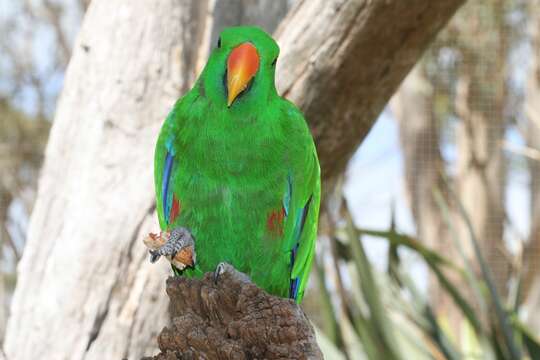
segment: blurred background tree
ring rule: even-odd
[[[14,108],[4,99],[0,99],[0,166],[1,170],[0,175],[0,246],[2,257],[2,272],[0,276],[0,293],[2,304],[0,311],[1,335],[3,333],[6,320],[8,302],[15,285],[15,267],[23,249],[27,223],[35,199],[37,180],[49,129],[50,123],[43,118],[30,118]]]
[[[540,356],[538,349],[540,290],[540,185],[539,68],[540,0],[469,0],[446,26],[403,83],[341,175],[350,153],[371,128],[370,121],[386,103],[385,92],[392,91],[403,75],[389,78],[416,61],[415,52],[361,52],[369,38],[377,39],[378,33],[344,43],[357,55],[344,60],[328,32],[295,25],[307,14],[309,22],[334,17],[352,25],[371,20],[373,30],[384,9],[353,21],[344,14],[363,14],[358,2],[329,2],[327,8],[317,2],[287,1],[210,0],[197,4],[187,1],[176,9],[182,14],[169,16],[178,40],[150,21],[141,33],[171,44],[172,51],[154,52],[168,58],[131,68],[146,74],[145,81],[116,69],[97,68],[126,89],[121,103],[152,103],[135,111],[142,119],[136,125],[114,118],[122,106],[114,107],[104,122],[103,138],[95,153],[113,151],[108,142],[124,144],[124,136],[141,136],[137,144],[152,144],[153,119],[168,110],[167,103],[183,92],[201,69],[221,27],[244,23],[257,23],[272,32],[290,10],[277,35],[283,49],[295,49],[280,59],[281,89],[306,109],[314,132],[323,147],[323,167],[334,176],[327,184],[316,262],[308,294],[303,305],[318,328],[319,340],[328,358],[449,358],[507,358]],[[0,54],[0,235],[3,263],[0,296],[7,305],[15,280],[15,265],[22,253],[45,143],[63,78],[83,13],[106,13],[101,1],[49,1],[7,1],[0,12]],[[118,257],[95,263],[97,273],[118,273],[118,279],[76,277],[82,298],[89,294],[83,317],[76,314],[68,326],[82,324],[72,352],[102,357],[102,352],[134,356],[151,351],[141,339],[149,332],[148,316],[163,322],[162,313],[150,307],[163,306],[159,295],[162,272],[146,266],[142,246],[132,245],[153,223],[153,208],[145,209],[151,194],[136,204],[144,204],[133,220],[134,234],[123,244]],[[29,323],[31,301],[22,296],[46,299],[59,293],[32,290],[30,276],[46,277],[56,267],[65,272],[70,261],[60,258],[51,264],[25,264],[20,272],[28,278],[20,290],[17,320]],[[95,160],[96,175],[103,166],[111,174],[93,180],[112,198],[123,190],[117,160],[105,163]],[[75,50],[79,66],[106,48],[94,42],[90,24]],[[93,93],[81,107],[87,121],[72,117],[83,130],[108,102]],[[377,77],[354,76],[357,67],[392,59]],[[336,103],[342,113],[331,113],[332,103],[320,95],[320,86],[325,85],[329,97],[343,87],[351,97]],[[371,93],[380,97],[380,104],[360,113]],[[349,138],[332,137],[344,123],[354,135]],[[29,259],[54,248],[54,244],[30,250]],[[172,46],[187,41],[197,44],[190,53]],[[88,186],[80,199],[101,203]],[[133,9],[127,6],[119,19],[133,21]],[[71,113],[63,112],[62,127],[68,133]],[[166,82],[152,82],[162,71],[171,71]],[[69,223],[52,230],[77,234]],[[55,215],[61,211],[43,200],[43,208]],[[84,183],[72,180],[63,185],[67,190]],[[320,121],[321,117],[346,119],[341,123]],[[85,175],[86,168],[74,160],[72,166]],[[52,284],[50,278],[47,287],[70,286],[71,282]],[[58,308],[65,299],[44,305]],[[341,73],[336,70],[336,62],[348,70]],[[52,205],[58,194],[48,194]],[[5,312],[0,311],[0,322],[5,323]],[[64,102],[77,99],[71,92]],[[305,63],[302,54],[314,54]],[[12,339],[11,349],[22,340]],[[53,158],[61,152],[55,144]],[[328,74],[340,81],[328,82]],[[156,293],[148,299],[143,291]],[[45,189],[55,189],[48,180]],[[77,264],[68,270],[77,274]]]
[[[540,13],[539,9],[540,1],[530,1],[527,10],[529,15],[527,31],[530,37],[531,55],[530,65],[527,75],[527,83],[523,105],[523,116],[519,124],[519,130],[526,142],[527,147],[522,153],[527,160],[530,179],[530,214],[531,222],[528,240],[523,249],[522,298],[528,310],[528,322],[536,329],[540,329],[540,313],[534,310],[540,308]]]
[[[453,187],[474,228],[489,266],[492,270],[498,292],[503,296],[507,294],[510,276],[511,257],[504,239],[504,231],[506,219],[505,200],[507,181],[507,159],[502,146],[506,135],[506,130],[513,120],[511,84],[508,80],[512,70],[508,64],[511,53],[510,42],[522,40],[523,35],[523,23],[511,24],[510,17],[523,12],[523,4],[512,1],[476,1],[457,14],[398,92],[394,101],[394,111],[400,127],[401,146],[404,156],[407,192],[419,239],[441,253],[453,258],[460,258],[460,249],[456,247],[437,201],[435,191],[439,193],[447,203],[451,203],[445,188],[447,182]],[[451,310],[453,306],[445,292],[441,293],[437,280],[432,278],[431,283],[432,302],[439,313],[459,323],[459,316]],[[466,238],[468,233],[467,225],[452,208],[458,240]],[[474,255],[472,248],[464,243],[461,250],[470,263]],[[454,148],[451,159],[444,159],[442,155],[443,146]],[[480,270],[477,263],[474,270]]]
[[[0,312],[0,334],[3,339],[7,307],[16,282],[16,265],[22,254],[29,220],[36,195],[37,182],[57,98],[61,89],[62,79],[71,54],[71,49],[75,35],[88,1],[77,0],[59,1],[17,1],[7,0],[0,5],[0,54],[0,135],[0,254],[2,261],[0,280],[1,307]]]

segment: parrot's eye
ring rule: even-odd
[[[217,43],[217,47],[220,48],[221,48],[221,37],[219,37]]]
[[[277,57],[276,57],[271,64],[271,66],[275,66],[277,62]]]

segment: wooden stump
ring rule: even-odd
[[[270,295],[252,283],[247,276],[237,271],[231,265],[226,265],[216,284],[212,273],[207,273],[202,280],[179,277],[167,279],[167,293],[170,298],[170,309],[172,324],[164,328],[157,339],[161,353],[145,360],[203,359],[322,359],[322,355],[317,345],[313,329],[302,309],[292,300]]]

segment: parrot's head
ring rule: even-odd
[[[241,107],[256,103],[273,95],[277,94],[274,81],[276,64],[279,53],[279,47],[272,37],[262,30],[256,27],[230,27],[222,31],[215,47],[212,51],[207,64],[199,81],[203,81],[205,92],[213,102],[227,108]]]

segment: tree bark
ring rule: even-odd
[[[216,46],[219,35],[224,28],[232,26],[249,25],[259,26],[267,32],[272,34],[289,9],[289,1],[285,0],[275,0],[271,1],[257,0],[209,0],[209,10],[206,19],[206,28],[204,40],[200,47],[199,57],[197,65],[197,72],[201,72],[206,62],[210,51]]]
[[[225,270],[215,282],[213,274],[209,273],[201,280],[181,278],[169,278],[167,282],[167,292],[171,301],[170,310],[173,324],[165,328],[160,334],[158,340],[161,353],[147,360],[201,359],[322,359],[322,355],[317,345],[313,328],[303,311],[293,300],[276,297],[268,294],[250,282],[246,275],[236,271],[231,265],[225,265]]]
[[[14,298],[5,345],[8,359],[28,359],[39,357],[53,359],[114,359],[143,355],[153,348],[150,341],[167,321],[163,281],[168,267],[151,267],[147,260],[147,253],[141,241],[143,235],[157,228],[154,212],[153,149],[159,128],[169,109],[194,79],[195,48],[184,44],[197,44],[203,31],[197,18],[205,11],[205,2],[164,0],[153,2],[138,0],[105,1],[95,0],[90,4],[67,71],[65,84],[50,137],[25,251],[18,270],[20,275]]]
[[[211,48],[215,45],[222,30],[227,27],[241,25],[256,25],[272,34],[288,11],[288,0],[263,1],[243,0],[236,0],[220,1],[216,1],[213,13],[213,21],[211,30],[210,43]]]
[[[503,0],[485,2],[494,15],[494,25],[491,31],[496,41],[492,43],[483,44],[491,52],[497,55],[489,58],[481,58],[474,45],[461,46],[461,68],[458,76],[455,103],[456,112],[461,120],[457,129],[457,149],[458,155],[455,180],[459,197],[470,219],[483,254],[492,273],[499,294],[503,296],[507,293],[507,283],[510,269],[504,241],[505,205],[504,199],[506,182],[506,166],[502,146],[506,125],[504,110],[506,98],[506,62],[508,46],[503,26]],[[468,254],[473,254],[469,231],[465,223],[460,219],[458,230],[459,239],[470,248],[464,251]],[[483,29],[471,24],[471,28],[465,35],[469,38],[470,44],[474,44],[476,38]]]
[[[530,179],[530,210],[531,220],[529,240],[523,251],[523,265],[522,294],[525,306],[529,310],[528,323],[535,329],[540,332],[540,315],[537,310],[540,305],[540,183],[540,161],[536,159],[528,159]],[[527,117],[527,128],[526,141],[529,148],[540,151],[540,14],[538,10],[539,0],[530,1],[529,14],[530,18],[529,29],[532,40],[532,49],[533,53],[526,92],[525,103],[525,113]]]
[[[444,170],[444,163],[440,151],[439,130],[433,110],[434,104],[434,90],[425,75],[422,64],[418,64],[405,80],[398,91],[392,99],[391,106],[399,126],[400,143],[404,157],[406,186],[411,208],[416,224],[418,237],[433,248],[446,248],[448,244],[440,244],[447,236],[444,222],[434,196],[434,190],[444,190],[444,181],[442,177]]]
[[[443,175],[447,173],[440,149],[440,131],[434,111],[435,101],[434,90],[426,75],[424,66],[420,62],[408,76],[392,99],[391,104],[392,110],[399,126],[400,144],[404,158],[405,182],[409,203],[415,223],[418,238],[424,243],[441,254],[453,259],[459,258],[459,254],[451,240],[447,225],[435,196],[436,190],[447,200]],[[443,316],[452,323],[460,321],[459,311],[455,311],[452,300],[445,291],[441,289],[435,276],[430,273],[429,286],[430,300],[438,316]]]
[[[4,189],[3,184],[0,183],[0,251],[0,256],[5,256],[2,249],[6,246],[6,241],[9,235],[6,227],[8,215],[7,212],[12,199],[7,189]],[[5,336],[8,317],[8,293],[5,284],[5,275],[0,272],[0,344],[3,343]]]
[[[25,360],[39,356],[57,359],[80,359],[138,357],[152,350],[152,338],[166,322],[166,306],[161,278],[165,276],[165,269],[151,268],[146,261],[146,253],[140,241],[145,233],[157,228],[154,211],[153,148],[159,127],[175,100],[193,82],[199,47],[192,45],[204,43],[207,1],[190,1],[94,0],[90,5],[70,63],[51,135],[26,249],[19,268],[20,275],[14,299],[5,347],[9,358]],[[283,50],[278,71],[278,87],[304,110],[315,134],[325,176],[336,174],[343,169],[349,157],[366,134],[392,93],[435,35],[464,0],[434,2],[422,0],[330,1],[299,1],[279,31],[278,40]]]

